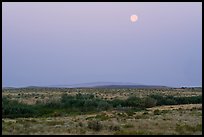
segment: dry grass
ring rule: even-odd
[[[125,112],[113,111],[104,111],[99,113],[82,115],[75,115],[63,117],[32,118],[25,118],[7,119],[9,118],[2,119],[2,134],[6,135],[10,134],[21,135],[78,135],[82,134],[83,135],[101,135],[128,134],[152,134],[157,135],[161,134],[165,135],[169,135],[173,134],[178,135],[182,134],[202,135],[202,104],[189,104],[185,105],[179,105],[163,106],[148,108],[147,111],[136,112],[129,114]],[[114,89],[110,90],[100,89],[60,89],[56,90],[46,89],[42,90],[38,89],[39,90],[24,90],[20,91],[4,90],[2,93],[3,96],[7,96],[11,99],[16,100],[29,104],[34,104],[40,101],[45,103],[51,100],[56,100],[60,99],[61,95],[65,93],[71,95],[75,95],[80,92],[82,94],[93,94],[101,98],[111,99],[117,98],[121,99],[125,99],[132,95],[139,97],[145,97],[151,94],[169,95],[178,96],[189,96],[202,95],[202,89],[193,89],[195,90],[187,89],[130,89]],[[88,127],[88,123],[95,120],[99,120],[101,125],[100,130],[96,131]]]
[[[125,115],[121,117],[117,114],[121,112],[112,111],[106,112],[108,111],[98,113],[94,115],[82,115],[63,117],[36,118],[25,118],[7,119],[3,119],[2,125],[3,125],[2,130],[3,134],[53,134],[106,134],[155,134],[155,135],[160,134],[166,134],[164,135],[173,134],[202,134],[202,130],[200,130],[200,126],[202,126],[202,110],[196,109],[191,110],[183,108],[176,110],[170,109],[167,111],[160,109],[160,111],[166,111],[158,115],[155,115],[153,110],[146,111],[140,112],[135,112],[135,114],[131,116]],[[99,120],[101,125],[101,130],[97,131],[88,128],[88,123],[94,120]],[[97,116],[105,115],[109,114],[108,118],[100,121]],[[185,128],[187,127],[193,129],[192,131],[187,131]],[[182,132],[178,132],[178,128],[184,128]],[[177,127],[178,125],[185,125],[185,127]]]
[[[86,94],[93,94],[98,97],[101,98],[109,100],[117,98],[118,99],[126,99],[130,96],[145,97],[152,94],[159,94],[165,96],[169,95],[176,96],[181,96],[185,97],[190,96],[195,96],[202,95],[202,89],[193,89],[195,90],[189,89],[107,89],[70,89],[67,88],[63,89],[38,89],[14,90],[7,90],[3,89],[2,96],[6,96],[10,98],[11,99],[17,100],[24,103],[30,104],[34,104],[37,102],[42,102],[46,103],[48,100],[52,99],[56,100],[60,99],[61,95],[65,93],[69,95],[76,95],[77,93]]]
[[[147,110],[152,110],[153,111],[158,109],[159,110],[172,110],[183,109],[187,110],[196,109],[201,109],[202,111],[202,104],[186,104],[182,105],[170,105],[162,106],[158,106],[151,108],[147,108]]]

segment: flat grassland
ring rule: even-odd
[[[161,135],[202,135],[202,103],[186,103],[188,104],[165,105],[156,105],[140,110],[126,110],[127,108],[118,106],[114,108],[87,113],[75,113],[71,114],[61,113],[61,111],[57,111],[50,115],[34,117],[13,117],[15,118],[5,117],[2,118],[2,134],[6,135],[10,134],[15,135],[52,135],[50,134],[63,135],[77,134],[86,135]],[[20,89],[3,89],[2,96],[7,98],[10,100],[16,100],[17,102],[29,105],[44,104],[54,100],[56,102],[60,100],[64,94],[72,96],[76,96],[78,94],[84,95],[91,94],[100,99],[109,101],[118,100],[125,100],[132,96],[140,98],[144,98],[156,94],[162,96],[185,97],[191,97],[202,96],[202,88],[181,88],[173,89],[175,88],[161,89],[90,89],[86,88],[82,89],[56,88],[24,88]]]

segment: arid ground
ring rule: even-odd
[[[47,135],[56,134],[64,135],[69,134],[93,134],[112,135],[116,134],[153,135],[191,135],[202,135],[202,103],[194,104],[187,104],[165,105],[149,107],[143,110],[137,111],[125,111],[122,109],[115,108],[82,114],[61,114],[56,112],[50,115],[39,117],[13,117],[15,118],[5,117],[2,118],[2,134],[6,135],[10,134],[14,135],[23,134],[33,135],[43,134]],[[47,103],[47,102],[60,100],[63,94],[74,96],[78,94],[92,94],[101,99],[110,101],[115,99],[124,100],[131,96],[135,96],[139,98],[147,97],[153,94],[158,94],[162,96],[185,97],[202,96],[202,88],[168,89],[70,89],[66,88],[60,89],[50,88],[38,89],[25,89],[4,89],[2,93],[3,97],[6,97],[10,100],[16,100],[20,103],[31,105]]]

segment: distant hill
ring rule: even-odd
[[[96,86],[93,88],[158,88],[156,89],[161,88],[169,88],[165,86],[161,86],[147,85],[107,85],[105,86]]]
[[[2,87],[2,89],[15,89],[15,87]]]
[[[123,82],[92,82],[88,83],[82,83],[78,84],[64,85],[53,85],[48,87],[67,87],[72,88],[87,87],[87,88],[90,87],[105,86],[114,85],[137,85],[137,83],[133,83]]]
[[[155,85],[144,85],[136,83],[124,82],[95,82],[91,83],[83,83],[79,84],[67,85],[55,85],[50,87],[59,87],[63,88],[61,87],[72,88],[169,88],[165,86]]]
[[[34,86],[20,87],[17,88],[39,88],[37,89],[42,88],[170,88],[170,87],[159,85],[147,85],[135,83],[127,82],[94,82],[90,83],[84,83],[68,85],[57,85],[41,86]],[[15,89],[18,87],[4,87],[1,89]]]

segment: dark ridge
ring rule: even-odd
[[[92,88],[158,88],[156,89],[161,88],[168,88],[170,87],[163,86],[149,85],[106,85],[102,86],[96,86]]]

